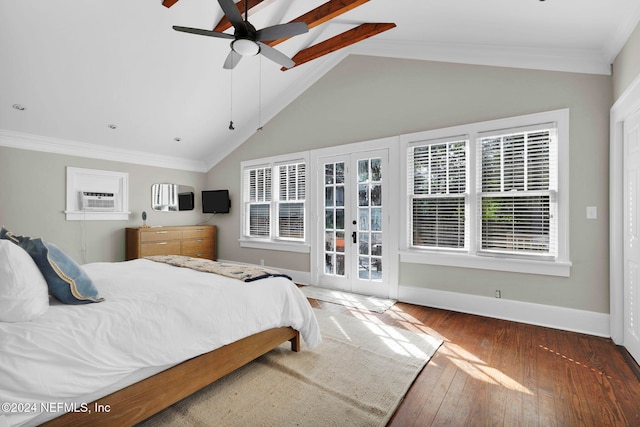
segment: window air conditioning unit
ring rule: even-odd
[[[83,211],[92,211],[109,212],[116,211],[116,197],[115,193],[89,192],[80,192],[80,209]]]

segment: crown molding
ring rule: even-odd
[[[604,48],[604,54],[609,63],[613,63],[633,32],[640,22],[640,3],[637,3],[634,11],[628,15],[628,19],[617,27],[617,30],[607,41]]]
[[[413,41],[409,42],[389,40],[378,40],[371,38],[353,46],[349,53],[386,57],[481,65],[553,71],[611,75],[611,64],[602,50],[578,49],[535,48],[531,47],[491,45],[420,42]]]
[[[139,151],[120,149],[99,145],[18,132],[0,129],[0,146],[35,151],[104,160],[158,167],[198,172],[204,172],[208,171],[204,162],[170,156],[158,155]]]

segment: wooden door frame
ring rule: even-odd
[[[623,259],[624,253],[624,202],[623,195],[624,173],[624,158],[623,153],[624,135],[623,122],[640,109],[640,74],[635,79],[613,105],[610,112],[610,226],[610,335],[615,344],[624,345],[624,263]]]

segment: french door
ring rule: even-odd
[[[624,295],[624,326],[623,345],[636,360],[640,363],[640,244],[639,219],[640,211],[638,211],[640,178],[640,109],[623,123],[624,134],[623,155],[624,169],[623,199],[624,203]]]
[[[386,201],[390,199],[386,194],[386,184],[388,180],[388,149],[382,149],[332,156],[319,157],[317,164],[317,186],[319,218],[316,229],[318,246],[315,252],[319,269],[318,284],[323,287],[371,295],[388,297],[390,292],[388,267],[389,249],[386,244],[389,213]]]

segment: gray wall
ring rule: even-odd
[[[192,225],[202,221],[201,204],[197,196],[194,211],[172,212],[156,212],[151,210],[151,184],[161,182],[170,182],[193,186],[199,196],[205,180],[205,174],[168,169],[39,152],[4,147],[0,147],[0,224],[17,234],[40,237],[59,246],[79,263],[102,261],[123,261],[125,256],[125,227],[134,227],[142,225],[141,213],[145,210],[148,214],[147,225]],[[122,172],[129,173],[129,207],[132,214],[127,221],[66,221],[64,212],[66,199],[66,166]]]
[[[613,91],[614,99],[618,99],[638,75],[640,75],[640,24],[638,24],[621,51],[617,56],[612,67],[613,73]]]
[[[516,69],[360,56],[349,56],[328,73],[267,124],[262,132],[257,133],[207,174],[207,188],[229,188],[233,199],[232,214],[216,216],[215,221],[219,227],[219,258],[254,263],[263,258],[268,266],[309,272],[310,255],[283,252],[242,249],[238,244],[240,203],[240,162],[248,159],[319,148],[418,131],[570,107],[570,249],[573,266],[570,278],[564,278],[412,264],[400,264],[400,284],[479,295],[492,296],[496,288],[501,288],[503,298],[608,313],[609,309],[608,258],[608,163],[609,111],[613,98],[611,76]],[[598,220],[586,220],[585,206],[598,206]]]

